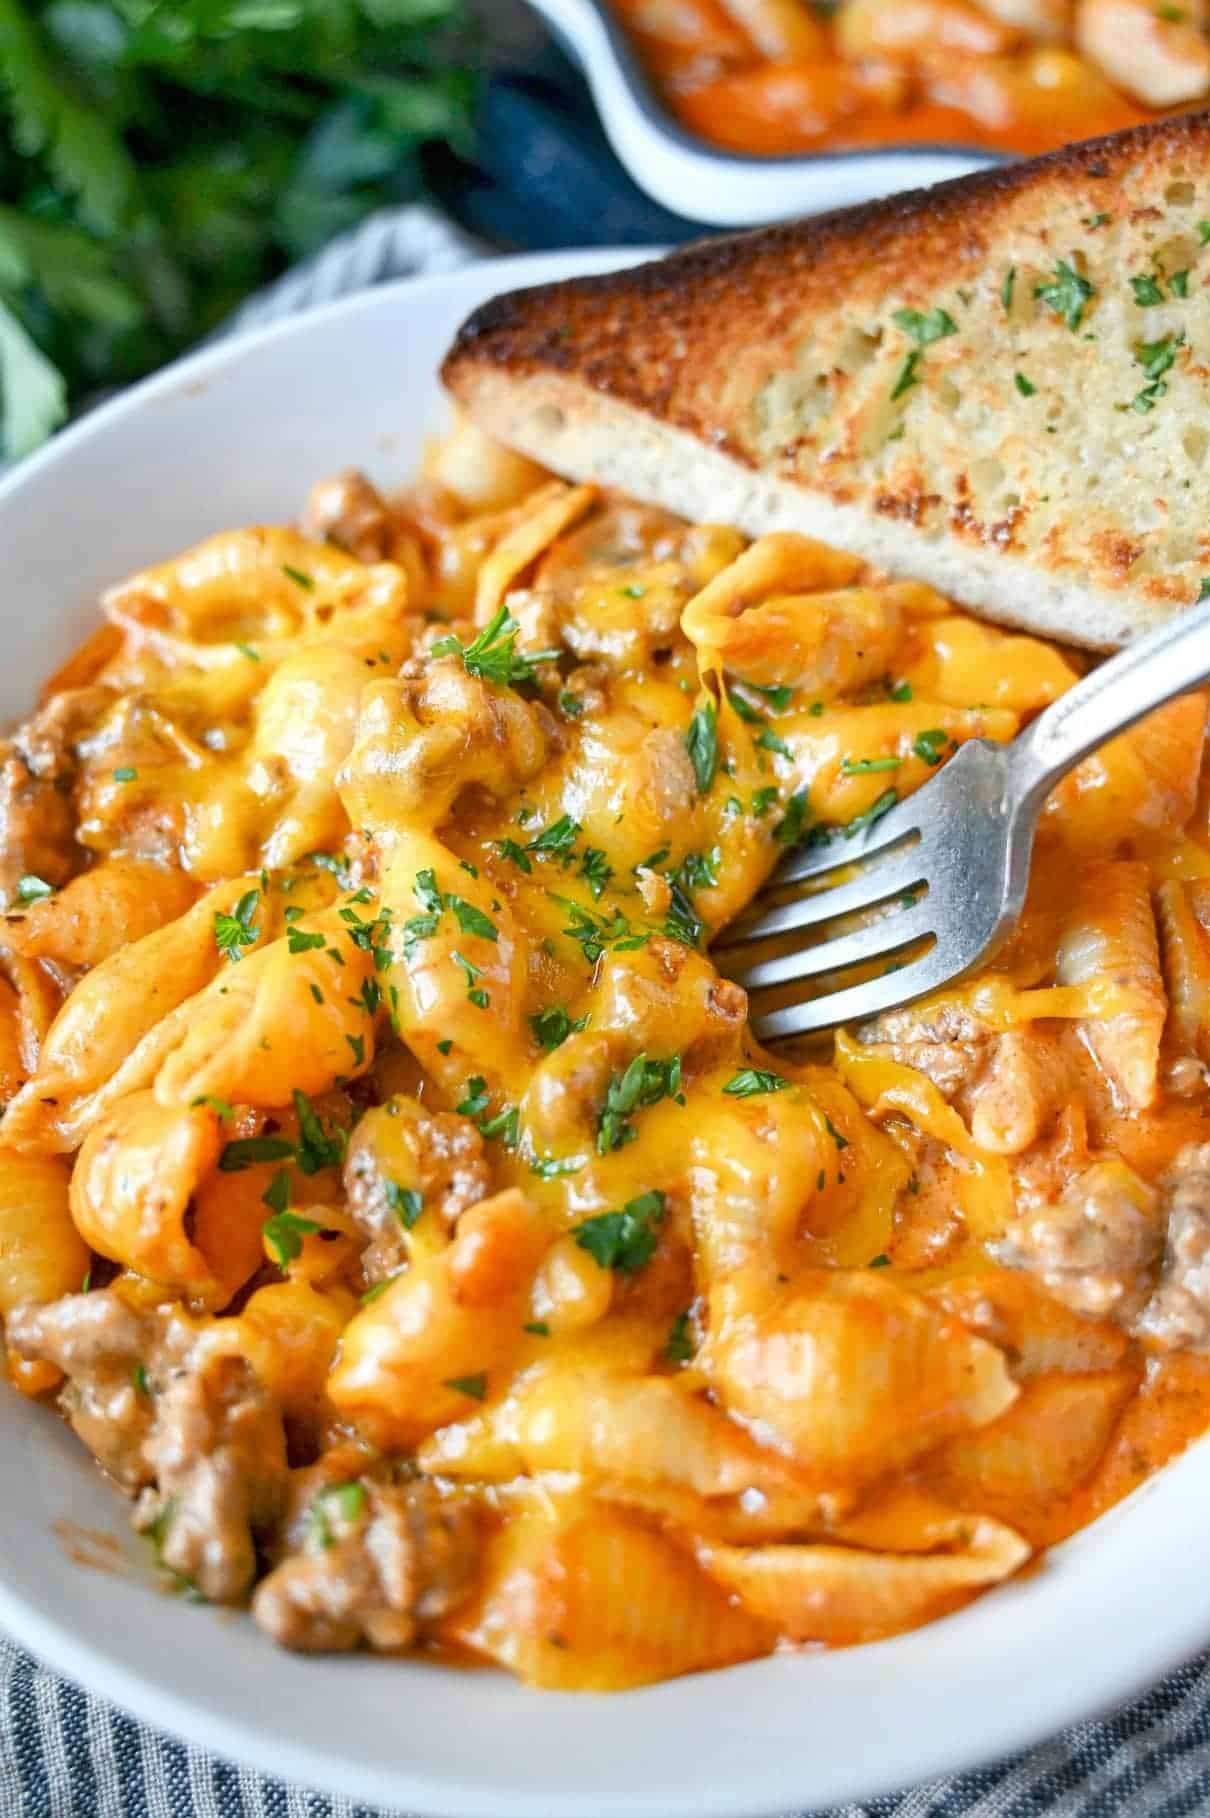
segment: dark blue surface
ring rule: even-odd
[[[431,173],[439,198],[469,230],[503,247],[520,250],[548,250],[570,246],[671,244],[703,236],[708,230],[669,211],[646,196],[630,178],[609,147],[582,76],[553,45],[539,55],[529,69],[495,72],[486,83],[475,163],[438,162]]]

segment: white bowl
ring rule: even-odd
[[[720,150],[682,127],[655,94],[607,0],[529,0],[585,72],[606,133],[617,156],[641,188],[666,207],[693,220],[717,226],[750,226],[876,199],[910,188],[923,187],[1003,160],[999,154],[975,148],[926,146],[816,153],[775,159]]]
[[[150,1722],[230,1759],[340,1795],[453,1818],[744,1818],[853,1799],[1018,1749],[1133,1692],[1210,1640],[1204,1509],[1210,1502],[1210,1445],[1202,1444],[1038,1569],[931,1627],[862,1649],[776,1658],[613,1697],[531,1693],[502,1674],[358,1657],[306,1658],[279,1653],[244,1616],[187,1606],[154,1587],[117,1495],[49,1412],[0,1388],[0,1625],[50,1665]],[[100,586],[223,525],[292,516],[310,480],[350,461],[389,481],[405,476],[443,412],[434,367],[461,318],[492,292],[626,261],[600,252],[503,261],[449,276],[381,288],[203,353],[96,413],[0,484],[0,709],[14,714],[90,622],[90,603]],[[62,1521],[121,1537],[123,1572],[101,1572],[74,1561]]]

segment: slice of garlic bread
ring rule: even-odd
[[[562,474],[612,485],[695,519],[725,520],[751,533],[792,528],[852,550],[889,571],[927,581],[986,616],[1096,648],[1115,647],[1199,598],[1210,554],[1210,113],[1149,126],[857,209],[706,243],[619,273],[515,292],[481,307],[463,327],[442,369],[447,388],[479,425]]]

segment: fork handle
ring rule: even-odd
[[[1050,706],[1013,742],[1013,765],[1020,794],[1029,798],[1043,795],[1080,760],[1166,702],[1210,679],[1210,605],[1209,601],[1184,612],[1097,667]]]

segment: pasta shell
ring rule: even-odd
[[[738,1607],[729,1594],[702,1572],[683,1548],[625,1515],[600,1509],[588,1512],[574,1502],[567,1509],[518,1517],[488,1548],[482,1590],[446,1622],[445,1636],[509,1668],[530,1685],[562,1690],[615,1690],[731,1664],[769,1651],[773,1625]]]
[[[738,1596],[751,1615],[775,1624],[781,1636],[797,1643],[849,1645],[892,1634],[933,1619],[965,1602],[972,1594],[1011,1575],[1029,1558],[1030,1546],[1010,1528],[986,1517],[954,1515],[938,1528],[934,1552],[895,1553],[835,1545],[778,1545],[745,1549],[706,1543],[698,1546],[698,1561],[726,1590]]]
[[[1081,1019],[1080,1028],[1100,1065],[1125,1100],[1140,1111],[1153,1105],[1159,1090],[1159,1057],[1167,1006],[1161,973],[1147,865],[1132,861],[1110,861],[1090,868],[1079,882],[1077,907],[1059,941],[1056,974],[1060,986],[1096,985],[1107,993],[1106,1012]]]
[[[711,1296],[711,1333],[707,1347],[707,1374],[724,1405],[750,1423],[757,1437],[791,1457],[811,1480],[841,1485],[866,1481],[905,1464],[954,1434],[982,1426],[1009,1408],[1018,1393],[1000,1352],[895,1283],[868,1272],[819,1272],[791,1289],[767,1294],[767,1305],[738,1286]]]

